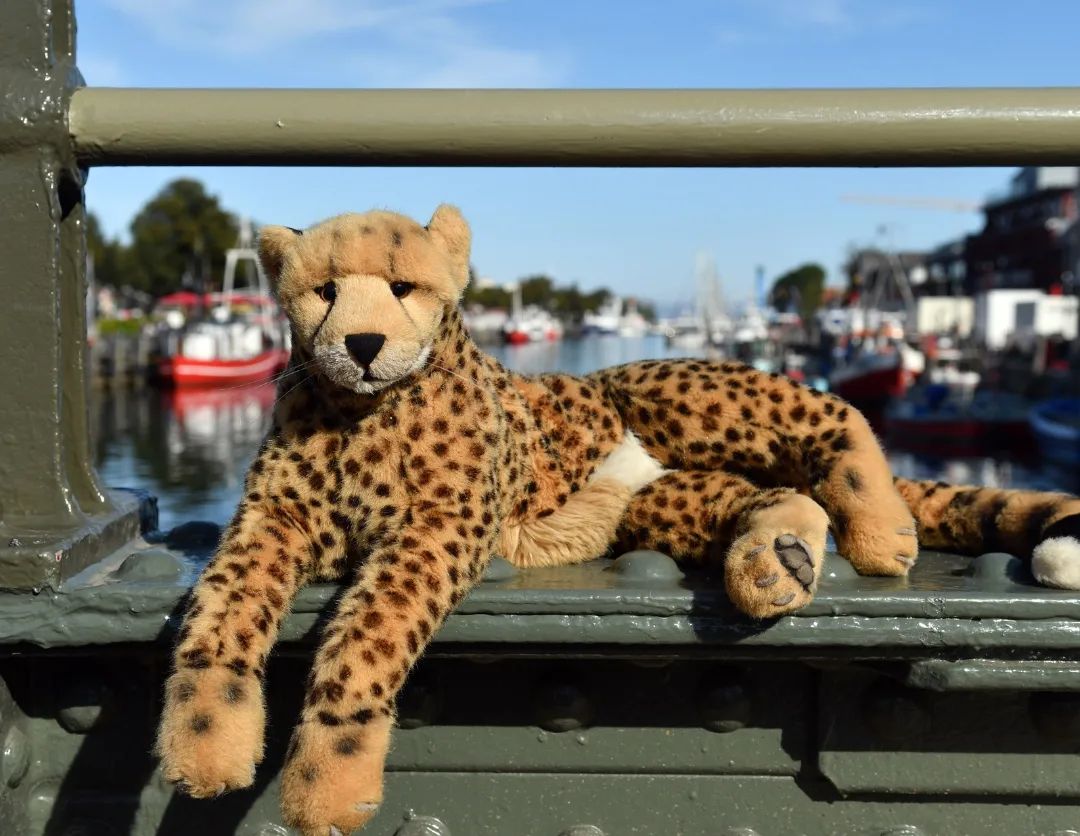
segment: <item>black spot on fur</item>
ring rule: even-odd
[[[175,693],[175,697],[178,702],[183,703],[188,701],[194,697],[196,689],[192,682],[180,682],[176,688]]]
[[[349,736],[340,738],[335,742],[334,747],[335,752],[342,755],[353,755],[359,748],[359,742],[357,738]]]
[[[245,691],[241,684],[233,682],[226,685],[224,692],[225,701],[230,704],[235,704],[241,702],[245,696]]]
[[[1080,514],[1074,514],[1057,521],[1046,528],[1042,533],[1041,540],[1059,537],[1072,537],[1080,542]]]

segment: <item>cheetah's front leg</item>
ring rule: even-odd
[[[448,613],[481,576],[490,557],[496,534],[494,525],[465,524],[458,514],[426,512],[422,523],[371,555],[327,629],[315,660],[301,717],[294,733],[283,775],[282,806],[285,821],[309,836],[349,833],[367,823],[374,816],[383,797],[383,772],[394,716],[394,700],[409,670]]]
[[[250,785],[263,754],[265,713],[262,685],[266,659],[280,624],[311,563],[311,543],[284,515],[273,517],[264,509],[249,507],[240,511],[193,591],[175,652],[173,672],[166,683],[165,702],[155,745],[164,777],[195,797],[207,797]]]

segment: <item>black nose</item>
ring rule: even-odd
[[[346,336],[344,340],[347,350],[359,365],[367,366],[375,359],[385,341],[385,335],[373,333],[361,333]]]

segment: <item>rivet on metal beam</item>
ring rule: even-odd
[[[593,704],[576,684],[562,680],[552,680],[538,686],[534,701],[537,723],[543,729],[554,732],[566,732],[586,727],[591,722],[593,714]]]
[[[132,581],[171,581],[178,580],[183,570],[179,557],[170,552],[162,549],[149,549],[133,552],[123,561],[113,574],[117,580]]]
[[[31,789],[27,803],[27,812],[32,832],[45,832],[45,825],[50,819],[55,808],[57,798],[59,791],[59,783],[57,779],[49,778],[38,783]]]
[[[30,744],[26,734],[17,726],[12,726],[4,739],[3,750],[0,754],[0,778],[9,788],[14,788],[19,785],[27,773],[30,761]]]
[[[394,836],[451,836],[449,828],[439,818],[428,816],[415,816],[410,814],[407,821],[394,832]]]
[[[611,566],[610,571],[617,575],[621,583],[637,584],[672,583],[682,579],[684,574],[672,558],[659,552],[650,550],[639,550],[626,553],[617,558]]]
[[[421,674],[410,681],[399,694],[397,700],[397,727],[404,729],[414,729],[430,725],[435,722],[441,708],[441,690],[435,680],[429,676]]]
[[[985,587],[989,584],[1010,586],[1018,581],[1026,583],[1033,583],[1034,579],[1030,572],[1020,559],[1010,554],[1001,552],[988,552],[977,557],[972,561],[970,572],[972,577],[978,579],[981,587]]]
[[[704,677],[699,690],[698,705],[702,723],[705,728],[718,733],[729,733],[743,728],[749,724],[752,711],[752,703],[743,672],[739,669],[721,668],[714,671]]]
[[[518,570],[506,560],[499,556],[494,556],[490,561],[482,579],[484,583],[508,580],[518,574]]]
[[[109,688],[98,678],[83,678],[72,683],[60,697],[60,707],[57,712],[57,721],[67,731],[77,734],[86,734],[100,722],[103,712],[103,707],[110,697]]]

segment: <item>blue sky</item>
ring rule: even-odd
[[[290,0],[77,0],[79,64],[90,85],[164,87],[748,87],[1047,86],[1080,85],[1080,3],[1064,0],[1037,5],[986,0],[668,0]],[[540,271],[586,288],[601,285],[665,303],[692,299],[696,254],[705,251],[715,256],[726,296],[734,302],[748,297],[756,264],[772,276],[807,260],[824,264],[833,282],[849,246],[880,241],[880,227],[894,246],[924,248],[980,227],[980,215],[843,201],[850,194],[944,198],[975,202],[1005,185],[1012,169],[561,170],[557,169],[260,169],[190,168],[97,169],[90,178],[87,200],[110,233],[123,235],[132,216],[166,181],[181,174],[199,177],[230,209],[268,223],[304,226],[337,212],[389,207],[424,220],[441,200],[458,203],[474,226],[474,261],[480,274],[503,282]]]

